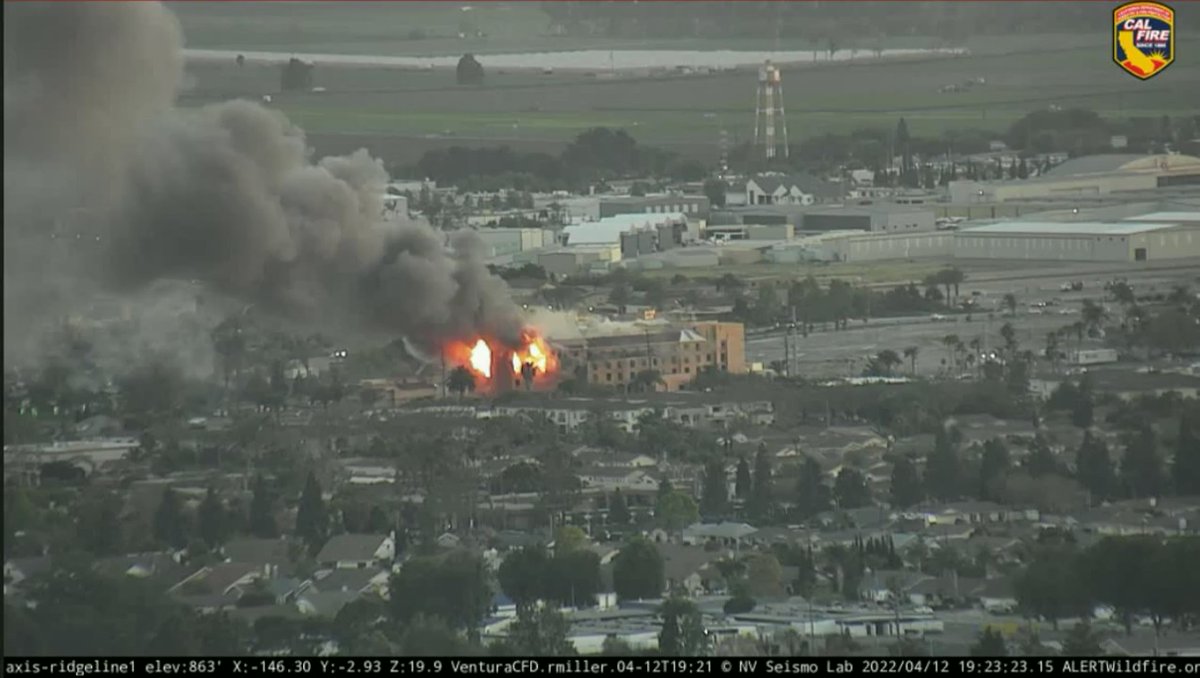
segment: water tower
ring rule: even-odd
[[[788,158],[788,145],[786,119],[784,110],[780,70],[768,61],[760,68],[756,100],[756,108],[754,142],[755,148],[763,148],[766,160],[771,160],[782,154],[783,158]]]

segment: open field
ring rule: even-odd
[[[182,101],[188,106],[235,97],[258,98],[271,93],[274,105],[307,130],[319,152],[342,152],[364,145],[390,162],[412,162],[423,150],[451,145],[508,145],[525,150],[555,150],[584,129],[600,125],[627,129],[640,141],[704,159],[716,159],[719,134],[723,128],[734,146],[752,137],[755,77],[749,69],[705,75],[642,77],[619,73],[610,79],[587,73],[489,70],[484,87],[457,87],[451,71],[317,65],[316,84],[325,91],[279,94],[279,66],[252,63],[240,68],[231,63],[189,63],[189,89]],[[1110,63],[1106,33],[1070,39],[1026,36],[1005,55],[976,50],[964,57],[798,64],[783,71],[790,135],[795,140],[826,133],[844,133],[863,128],[890,128],[904,115],[914,135],[938,135],[947,129],[1003,130],[1027,112],[1053,104],[1086,107],[1115,118],[1194,114],[1200,107],[1200,61],[1180,61],[1152,81],[1138,82]],[[938,88],[974,77],[986,78],[986,84],[961,93],[938,93]],[[1200,52],[1200,40],[1192,39],[1179,45],[1180,54]]]
[[[539,8],[539,2],[486,2],[475,4],[447,2],[343,2],[243,3],[171,2],[184,27],[189,48],[226,49],[401,56],[456,56],[468,52],[483,54],[601,49],[608,50],[656,49],[661,50],[752,50],[773,49],[786,50],[823,49],[825,44],[794,37],[698,38],[615,38],[604,36],[567,36],[551,34],[549,17]],[[861,49],[879,45],[889,48],[929,48],[936,40],[922,35],[881,39],[862,39]],[[973,51],[1010,51],[1011,39],[991,36],[970,41]],[[486,34],[457,37],[462,28],[473,28]],[[1059,38],[1077,38],[1074,33]],[[849,48],[852,41],[842,41]]]

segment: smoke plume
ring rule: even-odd
[[[488,273],[476,241],[462,237],[448,244],[444,234],[420,223],[383,220],[382,199],[389,179],[381,163],[363,150],[346,157],[312,159],[303,133],[278,112],[249,101],[232,101],[196,109],[179,109],[174,104],[182,83],[181,31],[173,15],[159,3],[5,3],[5,354],[33,344],[34,328],[80,311],[98,294],[145,295],[160,280],[197,281],[207,288],[319,326],[346,323],[397,334],[429,350],[445,339],[483,333],[506,342],[517,342],[522,320],[503,283]]]

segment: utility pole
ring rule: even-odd
[[[790,378],[791,374],[790,345],[789,338],[790,340],[790,328],[786,328],[784,335],[784,365],[785,377]]]

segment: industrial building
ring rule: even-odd
[[[1105,154],[1080,157],[1067,161],[1053,168],[1043,175],[1031,179],[988,182],[974,181],[952,181],[949,185],[951,202],[955,204],[992,203],[1066,197],[1089,197],[1127,191],[1141,191],[1159,188],[1200,185],[1200,159],[1192,156],[1168,154],[1148,155],[1124,154]]]
[[[612,264],[621,261],[620,244],[603,244],[583,245],[550,249],[537,253],[535,262],[549,274],[558,277],[574,275],[586,272],[605,272]]]
[[[682,214],[692,220],[707,220],[710,210],[710,201],[705,195],[663,195],[600,197],[598,203],[598,214],[600,219],[629,214]]]
[[[644,328],[633,333],[588,337],[560,342],[564,367],[586,375],[588,383],[623,388],[635,382],[639,372],[656,371],[661,381],[655,388],[670,391],[678,390],[708,366],[734,373],[746,372],[744,327],[739,323],[702,322],[688,326],[659,329]]]
[[[1150,261],[1194,257],[1200,257],[1200,224],[1151,222],[1136,219],[1120,222],[1080,222],[1068,223],[1021,221],[1003,222],[966,229],[957,233],[954,240],[954,256],[958,258],[1067,260],[1076,261]]]
[[[475,231],[476,235],[483,244],[485,257],[501,257],[518,253],[538,250],[555,244],[553,231],[535,228],[483,228]]]
[[[857,230],[882,233],[904,233],[927,232],[935,230],[935,215],[933,210],[908,205],[868,205],[819,208],[804,213],[802,219],[802,230],[810,231]]]

